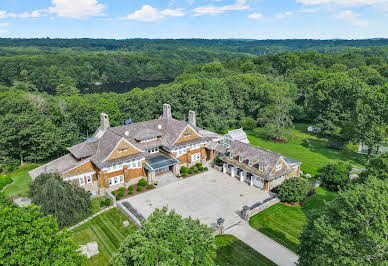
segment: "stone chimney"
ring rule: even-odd
[[[188,120],[190,124],[196,126],[196,116],[195,111],[189,110],[189,118]]]
[[[163,104],[163,118],[172,118],[171,111],[171,105],[169,104],[165,104],[167,103]]]
[[[100,117],[101,123],[101,127],[104,131],[105,130],[110,127],[109,118],[107,114],[103,113],[101,113]]]

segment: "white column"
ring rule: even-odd
[[[234,166],[231,166],[231,176],[234,177],[235,175],[235,170]]]
[[[250,184],[251,188],[253,185],[253,179],[256,178],[252,175],[251,177]]]
[[[244,172],[245,171],[241,170],[240,175],[240,181],[243,182],[244,180]]]
[[[227,165],[225,162],[223,165],[223,173],[227,173]]]

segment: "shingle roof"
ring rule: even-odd
[[[233,141],[238,141],[249,144],[250,143],[245,132],[244,132],[242,128],[234,130],[228,132],[226,135],[229,135]]]
[[[223,154],[224,153],[225,153],[227,149],[228,148],[222,145],[217,142],[213,141],[209,141],[206,145],[206,149],[207,148],[211,150],[214,150],[218,152]]]
[[[29,176],[30,175],[32,179],[34,179],[38,176],[43,173],[47,173],[54,172],[62,173],[73,168],[82,163],[84,163],[84,161],[80,162],[70,154],[61,157],[57,159],[39,167],[30,171],[29,172]]]
[[[94,140],[96,141],[88,142],[83,142],[73,146],[67,149],[78,159],[88,157],[96,153],[98,145],[98,140]]]

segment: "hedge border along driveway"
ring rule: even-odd
[[[337,193],[326,190],[318,186],[317,190],[317,194],[307,199],[305,203],[301,206],[287,206],[281,203],[278,203],[258,214],[252,217],[249,222],[252,227],[276,241],[282,245],[295,252],[298,248],[299,242],[298,238],[303,229],[303,225],[306,224],[306,214],[313,210],[323,209],[325,206],[325,202],[330,201],[336,197]]]
[[[71,231],[71,237],[77,244],[82,245],[93,241],[97,241],[100,253],[92,257],[83,264],[86,265],[108,265],[112,254],[117,251],[122,241],[129,235],[138,229],[130,222],[129,227],[123,227],[122,221],[129,220],[116,208],[112,209],[107,211]]]

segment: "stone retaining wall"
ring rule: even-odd
[[[259,203],[258,202],[257,206],[253,206],[248,210],[246,211],[242,210],[242,216],[244,220],[249,221],[250,218],[257,214],[274,205],[280,202],[279,198],[276,196],[273,197],[275,198],[269,198],[264,201],[265,202]]]
[[[117,205],[117,206],[123,213],[126,216],[132,221],[132,223],[140,229],[142,228],[141,221],[132,213],[124,206],[122,202],[118,202]]]

